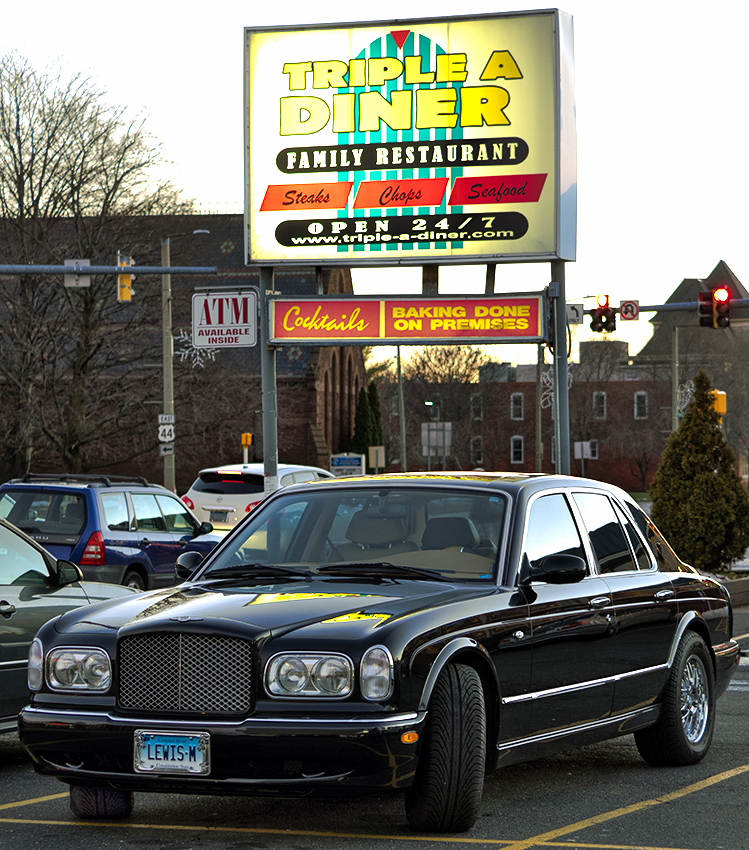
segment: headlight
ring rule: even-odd
[[[108,689],[111,683],[111,665],[109,657],[103,650],[95,648],[63,648],[53,650],[49,653],[47,661],[47,680],[50,688],[62,690],[87,690],[104,691]]]
[[[346,656],[334,654],[302,653],[283,653],[272,658],[268,666],[266,677],[266,689],[270,695],[284,696],[345,697],[351,693],[353,685],[353,664]]]
[[[376,701],[385,700],[391,696],[393,688],[393,661],[389,651],[384,647],[377,646],[369,649],[362,658],[360,666],[360,675],[362,696],[367,700]]]
[[[36,637],[30,646],[28,664],[27,677],[28,687],[30,691],[40,691],[43,681],[43,647],[41,641]]]

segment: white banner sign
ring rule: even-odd
[[[224,291],[194,294],[192,301],[192,342],[195,347],[250,347],[257,344],[257,294],[252,289],[232,292]]]

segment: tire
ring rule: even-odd
[[[694,632],[688,632],[683,637],[677,650],[673,667],[663,694],[660,717],[654,725],[635,733],[635,741],[640,754],[648,763],[659,766],[678,766],[696,764],[707,754],[711,743],[715,721],[715,700],[714,673],[711,656],[702,638]]]
[[[134,804],[132,793],[105,788],[91,787],[73,784],[70,788],[69,803],[71,811],[79,819],[100,819],[104,818],[117,819],[129,817],[132,812]]]
[[[406,792],[405,801],[406,815],[409,825],[416,830],[436,832],[462,832],[471,828],[477,816],[482,794],[486,759],[486,724],[484,698],[480,678],[473,668],[460,664],[449,664],[439,675],[429,705],[424,740],[413,785]]]
[[[141,574],[136,570],[128,570],[123,577],[123,585],[131,588],[139,592],[146,590],[145,582]]]

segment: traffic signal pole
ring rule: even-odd
[[[570,445],[567,344],[566,294],[565,289],[565,260],[555,260],[551,262],[552,280],[549,290],[552,302],[552,316],[554,336],[554,386],[556,468],[558,473],[570,475]]]

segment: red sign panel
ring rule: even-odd
[[[395,298],[275,299],[271,301],[271,343],[339,344],[344,341],[349,344],[390,344],[446,341],[488,343],[540,341],[545,338],[541,295],[460,298]]]

